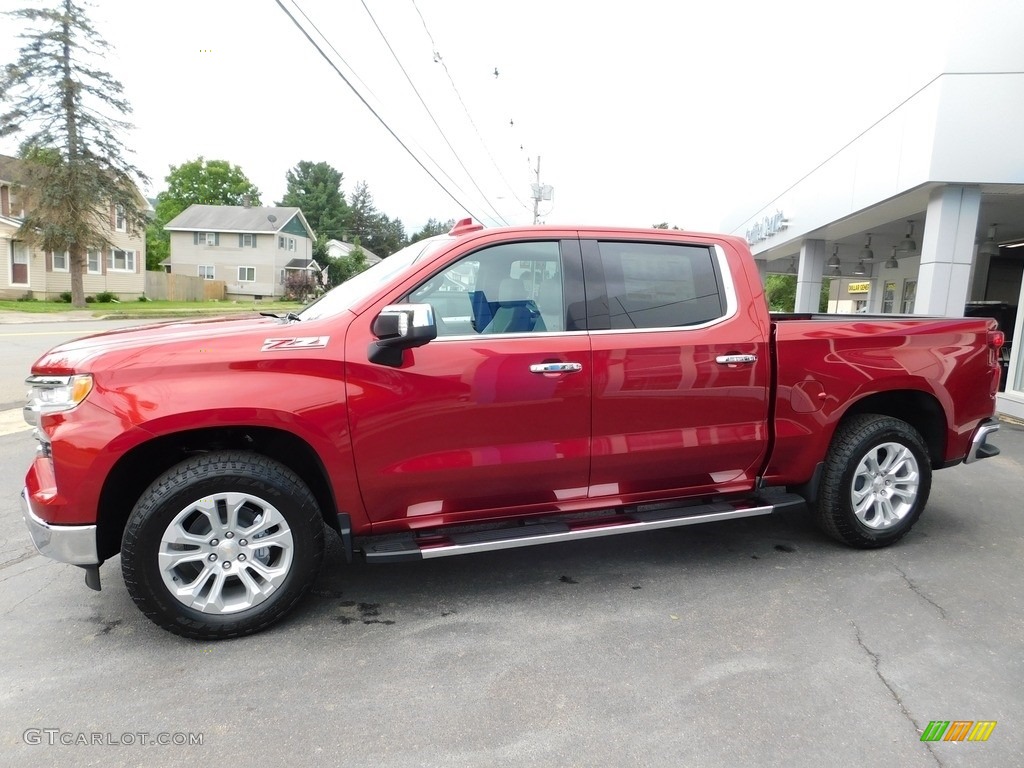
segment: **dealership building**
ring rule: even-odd
[[[747,239],[763,273],[797,274],[796,312],[818,312],[823,277],[832,277],[830,311],[962,316],[966,311],[999,315],[1011,344],[1004,390],[998,396],[998,411],[1003,414],[1024,419],[1024,313],[1014,313],[1024,300],[1024,47],[1019,46],[1020,27],[1010,22],[995,32],[993,46],[981,51],[965,37],[952,41],[945,69],[845,146],[770,199],[752,216],[727,222],[725,230]],[[995,29],[1000,19],[986,20]]]

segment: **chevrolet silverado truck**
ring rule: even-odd
[[[322,562],[327,527],[339,535],[346,556],[384,564],[750,517],[805,503],[826,534],[857,548],[891,545],[909,531],[926,506],[934,470],[991,457],[1001,335],[993,320],[887,316],[770,315],[756,265],[744,241],[734,237],[674,231],[544,226],[486,229],[465,219],[444,235],[414,243],[293,314],[172,322],[91,336],[60,345],[33,364],[26,415],[39,445],[21,496],[24,515],[36,547],[46,556],[85,568],[87,585],[99,590],[99,565],[120,553],[123,578],[135,603],[157,625],[185,637],[211,639],[253,634],[283,617],[310,587]]]

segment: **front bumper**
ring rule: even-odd
[[[976,428],[969,451],[962,463],[969,464],[981,459],[997,456],[1000,452],[997,446],[987,443],[987,438],[999,430],[1000,425],[995,419],[986,419]]]
[[[21,494],[21,503],[24,518],[35,546],[41,554],[58,561],[80,566],[98,566],[100,562],[97,551],[96,533],[97,525],[51,525],[35,514],[32,508],[28,489],[24,488]]]

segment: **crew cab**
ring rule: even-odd
[[[99,590],[99,565],[118,554],[129,593],[149,618],[171,632],[196,639],[252,634],[283,617],[308,590],[321,565],[326,527],[340,536],[346,555],[384,564],[747,517],[807,503],[824,532],[855,548],[885,547],[906,534],[925,508],[934,470],[991,456],[1001,334],[990,319],[877,316],[769,315],[757,267],[744,241],[735,237],[679,231],[545,226],[487,229],[466,220],[444,235],[414,243],[324,295],[297,314],[173,322],[91,336],[57,346],[33,364],[26,415],[40,444],[22,493],[25,519],[40,552],[86,569],[86,583]]]

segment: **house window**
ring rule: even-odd
[[[238,278],[239,282],[255,282],[255,271],[254,267],[248,267],[242,266],[238,268]]]
[[[219,234],[212,232],[196,232],[194,235],[194,243],[197,245],[201,245],[214,246],[219,245]]]
[[[255,235],[251,234],[242,234],[242,247],[255,247]]]
[[[279,236],[279,249],[291,251],[296,251],[296,242],[295,238],[287,237],[283,236]]]
[[[126,232],[126,218],[124,206],[118,203],[115,207],[115,229],[119,232]]]
[[[101,252],[98,250],[89,250],[87,254],[87,272],[90,274],[101,274]]]
[[[52,269],[56,272],[64,272],[68,271],[69,257],[69,252],[67,251],[57,253],[53,253],[52,260]]]
[[[215,273],[215,269],[213,265],[198,265],[198,276],[208,280],[213,280]]]
[[[109,254],[108,267],[109,271],[135,272],[135,252],[117,249],[112,249]]]
[[[10,285],[29,285],[29,251],[26,243],[19,241],[12,241],[11,266],[11,274]]]

